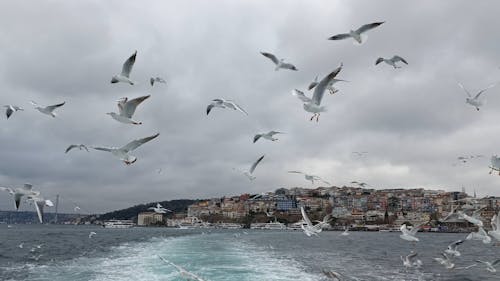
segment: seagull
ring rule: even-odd
[[[130,155],[129,154],[129,153],[145,143],[146,143],[159,136],[159,132],[157,134],[147,137],[141,139],[137,139],[130,142],[124,146],[120,148],[113,147],[109,148],[105,147],[91,147],[97,150],[103,151],[110,152],[115,156],[122,160],[125,164],[130,165],[137,161],[137,157]]]
[[[382,62],[386,62],[385,63],[394,67],[394,69],[398,68],[402,68],[401,67],[396,65],[396,63],[400,61],[408,65],[408,62],[403,58],[397,55],[394,55],[392,58],[388,59],[387,59],[380,57],[376,60],[375,65],[377,65]]]
[[[40,194],[41,193],[37,191],[33,191],[32,186],[31,184],[27,183],[26,182],[23,186],[18,188],[0,187],[0,190],[6,191],[10,193],[10,194],[14,196],[15,204],[16,211],[18,211],[20,206],[21,200],[22,197],[26,195],[27,196],[36,196]]]
[[[12,105],[7,105],[3,106],[6,108],[6,115],[8,120],[9,118],[14,112],[19,111],[24,111],[24,109],[18,106]]]
[[[463,240],[458,240],[448,245],[448,248],[443,252],[447,254],[448,254],[452,257],[457,257],[461,256],[461,253],[457,250],[458,246],[462,244],[465,241]]]
[[[485,264],[486,266],[486,270],[488,270],[488,271],[493,273],[497,271],[494,267],[496,264],[500,263],[500,259],[498,259],[493,262],[482,261],[480,260],[476,260],[476,262]]]
[[[40,223],[43,223],[43,210],[45,206],[51,207],[55,206],[54,205],[51,200],[47,200],[42,197],[41,197],[38,195],[34,195],[32,196],[28,196],[28,199],[33,201],[35,206]],[[41,247],[36,247],[38,248],[42,247],[40,246]]]
[[[491,220],[492,231],[488,231],[488,235],[492,236],[494,238],[499,241],[500,241],[500,211],[499,213],[494,215]]]
[[[428,222],[425,222],[416,226],[414,226],[410,231],[407,227],[406,224],[404,224],[400,227],[400,231],[403,233],[400,236],[401,239],[412,242],[417,242],[420,240],[416,237],[415,236],[420,228]]]
[[[457,214],[459,219],[463,219],[479,227],[483,227],[483,223],[480,219],[473,216],[469,216],[463,212],[462,211],[458,211]]]
[[[59,104],[43,107],[40,107],[36,102],[32,101],[31,102],[31,103],[35,108],[36,109],[42,113],[53,117],[54,117],[55,119],[56,115],[54,111],[56,109],[59,107],[63,106],[65,103],[66,102],[63,102]]]
[[[97,233],[92,231],[92,232],[89,233],[88,237],[89,239],[93,237],[93,236],[97,234]]]
[[[277,141],[278,140],[277,138],[273,138],[274,135],[279,134],[284,134],[283,132],[275,131],[271,131],[267,133],[256,134],[254,137],[253,142],[253,143],[257,142],[260,138],[262,138],[273,141]]]
[[[302,223],[301,227],[306,235],[310,237],[314,235],[317,236],[322,231],[322,227],[321,223],[314,225],[312,223],[308,217],[303,207],[301,205],[301,212],[305,225],[303,224]]]
[[[252,175],[256,167],[263,159],[265,155],[263,155],[260,157],[253,163],[248,171],[239,171],[244,175],[248,178],[248,179],[252,181],[256,179],[256,177]]]
[[[352,38],[359,44],[363,44],[363,39],[366,41],[366,36],[362,39],[362,34],[374,28],[375,28],[384,23],[385,22],[373,22],[375,23],[366,24],[360,27],[356,30],[350,30],[349,33],[338,34],[330,37],[328,40],[341,40],[346,39],[351,37]]]
[[[24,242],[20,244],[17,246],[22,249],[24,246]]]
[[[350,235],[349,230],[349,229],[347,226],[345,229],[341,234],[343,236],[349,236]]]
[[[146,95],[148,96],[143,96],[130,100],[126,97],[123,98],[117,101],[118,102],[119,114],[112,112],[106,113],[119,122],[126,124],[130,124],[139,125],[143,123],[133,120],[132,118],[138,105],[142,103],[142,102],[150,97],[150,95]]]
[[[338,92],[339,90],[333,87],[333,84],[340,81],[344,82],[348,82],[347,80],[337,79],[333,79],[332,81],[327,87],[328,90],[332,95]],[[314,80],[309,84],[308,89],[309,90],[311,90],[319,84],[318,80],[318,76],[316,76]]]
[[[151,76],[150,81],[151,86],[154,86],[155,81],[157,83],[162,83],[166,84],[166,82],[163,78],[159,77],[152,77]]]
[[[418,253],[412,251],[409,255],[405,256],[406,257],[400,256],[400,257],[403,262],[403,264],[406,268],[417,267],[417,268],[421,266],[422,264],[421,260],[417,259],[416,258],[418,254]]]
[[[320,113],[326,111],[326,109],[324,106],[320,106],[321,101],[324,95],[326,89],[332,82],[335,78],[337,74],[341,71],[343,65],[341,65],[321,80],[317,86],[314,89],[313,95],[311,101],[307,102],[304,102],[303,107],[305,111],[313,113],[313,115],[310,119],[311,122],[316,116],[316,121],[319,121],[319,117]]]
[[[129,83],[130,85],[134,85],[134,82],[130,80],[130,73],[132,69],[136,59],[137,51],[135,51],[125,62],[122,67],[122,69],[121,74],[115,75],[111,78],[111,83],[116,83],[120,82]]]
[[[482,227],[478,227],[478,231],[476,232],[471,232],[466,238],[466,240],[480,240],[484,243],[482,244],[489,244],[491,241],[491,239],[486,232]]]
[[[283,69],[287,69],[295,71],[299,70],[294,66],[295,65],[289,63],[285,63],[283,59],[278,60],[276,56],[270,53],[265,52],[261,52],[262,55],[268,58],[276,65],[275,70],[276,71],[277,71],[281,68]]]
[[[434,260],[438,262],[440,264],[444,266],[448,269],[453,269],[455,266],[454,262],[453,264],[452,262],[449,256],[448,257],[445,253],[441,253],[441,255],[445,258],[434,258]]]
[[[85,149],[88,153],[89,151],[86,145],[82,144],[76,145],[77,144],[73,144],[69,146],[68,147],[65,151],[65,153],[67,153],[74,148],[79,148],[79,150]]]
[[[355,184],[359,186],[359,187],[363,187],[363,188],[370,185],[368,185],[368,184],[364,182],[352,181],[351,180],[351,184]]]
[[[314,184],[314,181],[317,180],[322,182],[328,185],[330,185],[330,183],[324,180],[318,176],[309,174],[299,171],[288,171],[288,173],[292,173],[303,174],[306,180],[311,181],[312,184]]]
[[[246,111],[233,101],[231,100],[227,100],[220,98],[216,99],[213,99],[211,103],[207,106],[206,113],[208,115],[212,109],[212,108],[216,107],[223,108],[227,108],[239,111],[247,115],[249,114]]]
[[[179,272],[182,277],[188,279],[186,280],[200,281],[204,281],[202,278],[196,275],[173,263],[158,255],[159,258],[164,262],[176,268]]]
[[[491,169],[489,173],[490,174],[492,174],[493,171],[498,171],[500,176],[500,157],[496,156],[498,155],[494,155],[490,157],[491,166],[489,168]]]
[[[482,101],[479,99],[482,93],[491,88],[497,85],[495,84],[489,85],[489,86],[481,90],[473,97],[472,96],[468,90],[460,83],[458,83],[459,87],[460,87],[464,90],[468,97],[466,99],[466,103],[467,103],[475,107],[477,111],[479,111],[481,106],[483,106],[483,101]]]
[[[78,206],[75,206],[74,209],[75,213],[76,212],[80,210],[82,209]]]
[[[156,207],[149,207],[148,210],[152,210],[156,213],[163,214],[169,212],[173,212],[170,210],[165,208],[159,203],[157,203]]]
[[[359,157],[362,157],[367,156],[365,155],[369,153],[365,151],[358,152],[360,151],[353,151],[352,154],[354,154]]]
[[[342,275],[332,270],[322,270],[323,274],[330,279],[334,281],[339,281],[343,280]]]
[[[331,216],[330,214],[326,214],[328,215],[324,216],[322,221],[315,221],[319,223],[315,226],[318,226],[322,228],[323,228],[329,225],[331,220]]]

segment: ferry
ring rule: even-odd
[[[105,221],[103,225],[104,228],[130,228],[136,225],[130,220],[107,220],[109,221]]]
[[[279,222],[271,222],[269,223],[254,223],[249,227],[252,229],[257,229],[274,230],[282,230],[286,229],[286,226],[283,224]]]

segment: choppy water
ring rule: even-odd
[[[461,270],[448,271],[433,260],[450,242],[464,238],[464,234],[443,234],[419,233],[420,241],[414,245],[399,238],[397,233],[352,232],[350,236],[344,237],[338,232],[323,232],[320,237],[307,237],[301,232],[237,230],[212,231],[204,230],[183,230],[160,228],[108,229],[84,226],[18,225],[8,229],[6,225],[0,225],[0,280],[45,280],[49,281],[118,280],[140,280],[157,281],[184,280],[173,267],[165,264],[156,255],[161,256],[195,273],[206,280],[265,280],[328,280],[322,273],[322,269],[330,269],[343,274],[347,280],[500,280],[500,273],[490,273],[482,266]],[[485,245],[478,241],[468,241],[460,247],[463,256],[456,259],[457,266],[472,265],[477,258],[490,261],[500,257],[500,247],[491,244]],[[405,270],[399,256],[407,254],[414,249],[424,264],[421,269]],[[87,238],[91,230],[97,233],[92,239]],[[22,249],[17,246],[24,242]]]

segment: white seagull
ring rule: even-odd
[[[36,196],[40,194],[40,192],[38,191],[33,191],[32,186],[31,184],[27,183],[25,183],[22,187],[16,188],[4,187],[0,187],[0,190],[6,191],[10,193],[10,194],[14,196],[15,204],[16,211],[19,210],[21,199],[24,196]]]
[[[159,258],[164,262],[176,268],[179,272],[182,277],[188,279],[186,280],[200,281],[204,281],[203,279],[195,274],[190,272],[179,266],[169,261],[158,255]]]
[[[54,205],[51,200],[46,200],[45,198],[41,197],[38,195],[34,195],[32,196],[28,196],[28,199],[33,201],[35,206],[40,223],[43,223],[43,215],[44,215],[43,211],[45,206],[51,207],[55,206]]]
[[[463,240],[457,240],[459,241],[452,242],[452,243],[448,245],[448,247],[444,252],[449,255],[453,257],[457,257],[461,256],[461,254],[458,250],[458,246],[462,244],[465,241]]]
[[[142,103],[142,102],[150,97],[150,95],[146,95],[148,96],[143,96],[130,100],[126,97],[122,98],[117,101],[118,105],[119,113],[111,112],[105,114],[107,114],[117,121],[126,124],[130,124],[139,125],[143,123],[133,120],[132,118],[138,105]]]
[[[54,111],[56,109],[59,107],[63,106],[65,103],[66,102],[63,102],[59,104],[43,107],[39,106],[36,102],[32,101],[31,102],[31,103],[35,108],[36,109],[42,113],[53,117],[56,117],[56,115]]]
[[[240,169],[240,172],[244,175],[250,180],[252,181],[256,179],[255,175],[254,177],[253,174],[253,173],[258,164],[262,161],[265,156],[266,155],[263,155],[260,157],[253,163],[248,171],[241,171]]]
[[[301,212],[305,226],[303,223],[301,226],[302,229],[306,235],[310,237],[314,235],[314,236],[318,236],[318,235],[322,230],[322,225],[319,223],[315,225],[314,226],[308,217],[303,207],[301,205]]]
[[[481,227],[478,227],[478,231],[476,232],[471,232],[466,238],[466,240],[479,240],[483,242],[483,244],[489,244],[491,241],[491,237],[489,237],[485,230]]]
[[[438,262],[440,264],[444,266],[448,269],[452,269],[456,266],[455,265],[452,261],[449,256],[448,257],[445,253],[441,253],[441,255],[445,258],[434,258],[434,260]]]
[[[349,230],[348,226],[347,228],[346,226],[345,229],[341,234],[343,236],[349,236],[350,235]]]
[[[82,209],[78,206],[75,206],[74,209],[75,213],[76,212],[80,210]]]
[[[489,173],[490,174],[492,174],[493,171],[498,171],[500,176],[500,157],[496,156],[498,155],[493,155],[492,157],[491,155],[490,162],[491,164],[489,168],[491,169]]]
[[[483,227],[483,223],[480,219],[473,216],[470,216],[461,211],[458,211],[457,214],[459,219],[463,219],[479,227]]]
[[[249,114],[246,111],[233,101],[231,100],[227,100],[220,98],[216,99],[213,99],[211,103],[207,106],[206,111],[207,116],[213,108],[215,107],[222,108],[227,108],[239,111],[247,115]]]
[[[287,69],[295,71],[299,70],[294,66],[295,65],[289,63],[285,63],[284,60],[284,59],[277,60],[279,59],[274,55],[270,53],[265,52],[261,52],[262,55],[270,59],[275,65],[275,71],[277,71],[281,68],[282,69]]]
[[[171,210],[164,208],[159,202],[158,204],[157,202],[156,207],[149,207],[148,210],[152,210],[156,213],[163,214],[168,212],[172,212]]]
[[[385,63],[394,67],[394,69],[398,68],[402,68],[401,67],[396,65],[396,63],[400,61],[408,65],[408,62],[403,58],[397,55],[394,55],[392,58],[388,59],[387,59],[380,57],[376,60],[375,65],[377,65],[382,62],[386,62]]]
[[[493,273],[497,271],[495,267],[494,266],[500,263],[500,259],[498,259],[492,262],[483,261],[479,260],[476,260],[476,262],[485,264],[486,266],[486,270]]]
[[[134,85],[134,83],[130,78],[130,73],[132,69],[136,59],[137,51],[135,51],[125,62],[122,67],[122,69],[121,74],[115,75],[111,78],[111,83],[116,83],[120,82],[129,83],[130,85]]]
[[[477,111],[479,111],[481,106],[485,105],[483,104],[485,103],[481,100],[480,99],[481,94],[487,90],[495,86],[496,84],[489,85],[489,86],[481,90],[473,97],[472,96],[468,90],[460,83],[457,84],[464,90],[467,95],[466,102],[467,103],[475,107]]]
[[[417,268],[421,266],[422,264],[421,260],[417,259],[418,253],[414,252],[412,252],[408,255],[404,257],[402,256],[400,256],[400,257],[403,262],[403,264],[406,268],[417,267]]]
[[[129,153],[145,143],[146,143],[159,136],[159,132],[157,134],[147,137],[140,139],[134,140],[124,146],[120,148],[113,147],[109,148],[105,147],[91,147],[97,150],[103,151],[110,152],[116,157],[117,157],[125,163],[125,164],[130,165],[137,161],[137,157],[130,155],[129,154]]]
[[[499,213],[494,215],[491,220],[492,231],[488,231],[488,234],[497,240],[500,241],[500,210]]]
[[[24,111],[24,109],[18,106],[14,105],[7,105],[3,106],[6,108],[6,116],[8,120],[9,118],[14,112],[19,111]]]
[[[275,131],[271,131],[266,133],[257,134],[254,136],[253,143],[257,142],[260,138],[266,139],[271,141],[275,141],[279,140],[277,138],[273,138],[274,135],[279,134],[284,134],[283,132]]]
[[[88,153],[89,151],[86,145],[82,144],[76,145],[77,144],[73,144],[69,146],[68,146],[66,150],[65,149],[65,153],[67,153],[74,148],[78,148],[80,150],[85,149]]]
[[[420,240],[415,236],[420,228],[428,222],[425,222],[421,224],[414,226],[410,231],[407,227],[406,224],[401,225],[400,230],[402,233],[400,236],[401,239],[412,242],[417,242]]]
[[[366,35],[362,33],[364,33],[370,30],[375,28],[384,23],[385,22],[376,22],[374,23],[366,24],[360,27],[356,30],[350,30],[349,33],[338,34],[330,37],[329,36],[328,40],[341,40],[349,38],[353,38],[358,44],[362,44],[364,40],[365,42],[366,40]],[[362,38],[362,35],[364,35],[365,38]]]
[[[166,84],[166,82],[163,78],[159,77],[152,77],[151,76],[150,81],[151,86],[154,86],[155,81],[157,83],[162,83]]]
[[[327,88],[332,82],[341,70],[343,65],[341,65],[321,80],[317,86],[314,89],[313,95],[311,101],[307,102],[304,102],[303,107],[305,111],[313,113],[313,115],[310,119],[311,122],[316,116],[316,121],[319,121],[319,117],[321,112],[325,112],[326,110],[325,106],[320,106],[324,93]]]
[[[97,234],[96,232],[91,231],[88,236],[89,239],[93,237],[93,236]]]
[[[311,182],[313,185],[315,180],[320,181],[328,185],[330,185],[330,183],[326,181],[324,181],[321,177],[314,175],[309,174],[299,171],[288,171],[288,173],[292,173],[303,174],[306,180],[311,181]]]

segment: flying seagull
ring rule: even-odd
[[[164,208],[159,202],[158,204],[157,202],[156,207],[149,207],[148,210],[152,210],[156,213],[163,214],[168,212],[172,212],[171,210]]]
[[[286,63],[285,64],[284,59],[277,60],[279,59],[273,54],[265,52],[261,52],[262,55],[270,59],[275,65],[275,71],[277,71],[280,69],[287,69],[295,71],[299,70],[294,66],[295,65],[288,63]]]
[[[475,107],[477,111],[479,111],[481,106],[485,105],[483,104],[485,103],[481,100],[480,99],[481,94],[487,90],[497,85],[495,84],[489,85],[489,86],[483,89],[481,89],[473,98],[472,96],[468,90],[460,83],[458,83],[459,87],[461,87],[465,92],[467,96],[466,100],[466,104],[467,103]]]
[[[130,73],[132,69],[136,59],[137,51],[135,51],[125,62],[122,67],[122,70],[120,74],[112,76],[111,83],[116,83],[120,82],[129,83],[130,85],[134,85],[134,83],[130,78]]]
[[[164,262],[176,268],[179,272],[182,277],[188,279],[186,280],[200,281],[204,281],[202,278],[193,273],[188,271],[181,267],[173,263],[158,255],[159,258]]]
[[[34,203],[40,223],[43,223],[43,215],[44,215],[43,211],[45,206],[53,207],[54,205],[51,200],[46,200],[45,198],[41,197],[38,195],[31,195],[33,196],[28,196],[28,200],[32,200]]]
[[[493,171],[498,171],[500,176],[500,157],[496,156],[498,155],[494,155],[490,158],[491,164],[489,168],[491,169],[489,173],[490,174],[492,174]]]
[[[330,185],[330,183],[324,180],[318,176],[309,174],[299,171],[288,171],[288,173],[292,173],[303,174],[306,180],[311,181],[311,182],[313,185],[315,180],[320,181],[328,185]]]
[[[349,33],[338,34],[330,37],[328,40],[341,40],[349,38],[353,38],[357,43],[362,44],[363,42],[362,34],[366,36],[364,33],[374,28],[375,28],[384,23],[385,22],[376,22],[374,23],[366,24],[362,26],[356,30],[350,30]],[[366,38],[363,39],[366,41]]]
[[[486,266],[486,270],[493,273],[497,271],[494,266],[500,263],[500,259],[498,259],[492,262],[483,261],[479,260],[476,260],[476,262],[485,264]]]
[[[7,105],[3,106],[6,108],[6,115],[8,120],[9,118],[14,112],[19,111],[24,111],[24,109],[18,106],[12,105]]]
[[[478,227],[478,231],[476,232],[471,232],[466,238],[466,240],[479,240],[483,242],[483,244],[489,244],[491,241],[491,239],[483,228],[484,227]]]
[[[400,231],[403,233],[400,236],[401,239],[412,242],[417,242],[420,240],[416,237],[415,236],[420,228],[428,222],[425,222],[421,224],[414,226],[410,231],[407,227],[406,224],[404,224],[400,227]]]
[[[166,84],[166,82],[163,78],[159,77],[152,77],[151,76],[150,81],[151,86],[154,86],[155,81],[157,83],[162,83]]]
[[[96,232],[91,231],[88,236],[89,239],[93,237],[93,236],[97,234]]]
[[[130,124],[139,125],[143,123],[132,119],[132,117],[136,110],[137,106],[150,97],[150,95],[146,95],[148,96],[143,96],[130,100],[126,97],[122,98],[116,102],[118,102],[119,113],[111,112],[105,114],[107,114],[117,121],[126,124]]]
[[[310,102],[304,102],[303,107],[305,111],[313,113],[313,115],[310,119],[311,122],[316,116],[316,121],[320,121],[319,120],[320,113],[326,111],[326,109],[324,106],[320,106],[325,91],[335,78],[342,69],[343,64],[341,62],[340,66],[333,71],[325,77],[315,86],[312,98]]]
[[[266,155],[263,155],[260,157],[253,163],[248,171],[239,171],[244,175],[248,178],[248,179],[252,181],[256,179],[256,177],[252,175],[254,171],[258,164],[262,161],[265,156]]]
[[[440,264],[446,267],[446,269],[452,269],[456,266],[455,265],[452,261],[449,256],[444,253],[442,253],[440,254],[444,257],[442,258],[434,258],[434,260],[438,262]]]
[[[463,240],[457,240],[459,241],[452,242],[452,243],[448,245],[448,247],[444,252],[449,255],[453,257],[457,257],[461,256],[461,254],[458,250],[458,246],[462,244],[465,241]]]
[[[144,138],[131,141],[131,142],[120,148],[113,147],[109,148],[105,147],[91,147],[95,149],[103,151],[110,152],[116,157],[123,161],[125,164],[130,165],[137,161],[137,157],[128,154],[137,148],[145,143],[146,143],[159,136],[159,132],[157,134]]]
[[[65,153],[67,153],[74,148],[79,148],[79,150],[85,149],[88,153],[89,151],[86,145],[82,144],[76,145],[78,144],[73,144],[69,146],[68,146],[66,150],[65,149]]]
[[[401,260],[403,261],[403,265],[408,268],[415,267],[419,268],[422,264],[421,260],[420,260],[416,258],[418,254],[419,253],[413,252],[412,251],[409,255],[405,256],[406,257],[401,256]]]
[[[398,68],[402,68],[401,67],[396,65],[396,63],[400,61],[408,65],[408,62],[403,58],[397,55],[394,55],[392,58],[388,59],[387,59],[380,57],[376,60],[375,65],[377,65],[382,62],[386,62],[385,63],[394,67],[394,69]]]
[[[39,106],[36,102],[32,101],[31,102],[31,103],[35,108],[36,109],[42,113],[53,117],[56,117],[56,115],[54,111],[56,109],[59,107],[63,106],[65,103],[66,102],[63,102],[59,104],[43,107]]]
[[[249,114],[246,111],[233,101],[231,100],[227,100],[220,98],[217,99],[213,99],[211,103],[207,106],[206,110],[206,114],[208,115],[214,107],[223,108],[227,108],[239,111],[247,115]]]
[[[25,183],[22,187],[16,188],[4,187],[0,187],[0,190],[6,191],[10,193],[10,194],[14,196],[15,204],[16,211],[19,210],[21,199],[24,196],[36,196],[40,194],[40,192],[32,190],[32,185],[28,183]]]
[[[268,140],[275,141],[279,140],[277,138],[273,138],[274,135],[279,134],[283,134],[283,132],[275,131],[271,131],[267,133],[256,134],[254,137],[253,142],[253,143],[257,142],[260,138],[266,139]]]

